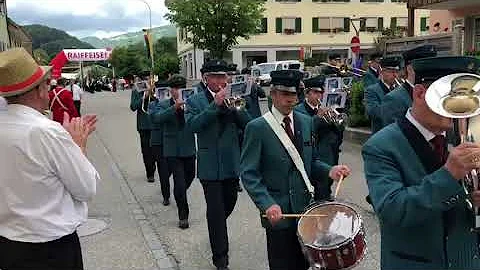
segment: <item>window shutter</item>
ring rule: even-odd
[[[282,33],[282,18],[276,18],[276,33]]]
[[[378,29],[379,31],[383,31],[384,28],[383,23],[383,17],[379,17],[378,20]]]
[[[426,31],[427,29],[427,19],[426,17],[422,17],[420,23],[420,30],[422,31]]]
[[[348,32],[346,33],[350,32],[350,18],[344,18],[344,32]]]
[[[295,32],[297,33],[301,33],[302,31],[301,18],[295,18]]]
[[[397,26],[397,19],[396,17],[392,17],[391,19],[390,28],[392,30],[396,30]]]
[[[318,17],[314,17],[313,19],[312,17],[312,33],[318,33],[319,31],[319,19]]]

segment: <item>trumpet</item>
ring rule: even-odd
[[[332,124],[336,126],[344,126],[346,123],[348,117],[347,114],[343,113],[339,113],[334,107],[324,107],[319,110],[319,117],[320,117],[326,122],[330,124]]]
[[[246,107],[246,101],[244,98],[240,97],[228,97],[230,98],[225,98],[224,103],[227,108],[232,109],[240,110]]]
[[[148,83],[147,88],[144,92],[142,103],[142,111],[147,114],[149,114],[148,109],[148,107],[151,101],[155,99],[155,95],[154,97],[155,92],[153,76],[152,75],[149,79],[149,85]]]
[[[323,62],[320,64],[327,66],[338,69],[341,72],[339,73],[345,74],[348,72],[356,76],[361,77],[367,72],[368,71],[366,71],[362,69],[351,67],[347,65],[343,65],[339,67],[325,62]]]

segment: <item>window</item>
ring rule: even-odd
[[[403,3],[407,2],[407,0],[391,0],[392,3]]]
[[[383,24],[383,19],[381,16],[380,18],[374,17],[370,17],[368,18],[361,18],[360,23],[360,31],[363,32],[377,32],[382,31],[384,27]]]
[[[420,20],[420,31],[423,32],[428,31],[429,29],[429,17],[421,17]]]
[[[474,27],[475,25],[474,32],[474,49],[476,50],[480,50],[480,17],[476,18],[475,17]]]
[[[258,33],[268,33],[268,22],[267,18],[262,18],[261,21],[261,23],[258,30]]]
[[[350,22],[349,18],[337,17],[316,17],[312,18],[312,32],[315,33],[332,33],[349,32],[350,30]]]
[[[302,29],[301,18],[276,18],[276,33],[292,34],[297,33],[301,33]]]

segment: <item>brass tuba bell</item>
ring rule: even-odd
[[[458,124],[458,131],[461,143],[466,142],[474,142],[475,137],[470,126],[470,120],[480,115],[480,76],[474,74],[464,73],[459,73],[443,77],[434,82],[427,90],[425,98],[430,109],[436,113],[445,117],[454,119]],[[474,230],[480,230],[480,212],[478,207],[474,207],[470,196],[472,192],[479,189],[479,179],[480,169],[475,169],[466,175],[462,182],[462,185],[467,195],[467,205],[473,212],[475,217],[473,227]]]

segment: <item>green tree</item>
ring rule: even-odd
[[[49,57],[46,51],[42,49],[38,48],[40,49],[35,49],[33,52],[33,56],[35,60],[36,60],[39,65],[48,65],[49,61]]]
[[[225,52],[238,43],[239,38],[249,39],[250,36],[256,34],[260,25],[264,10],[264,0],[170,0],[165,3],[170,12],[166,17],[173,23],[189,34],[186,37],[186,41],[193,44],[200,49],[209,50],[212,58],[223,58]]]

